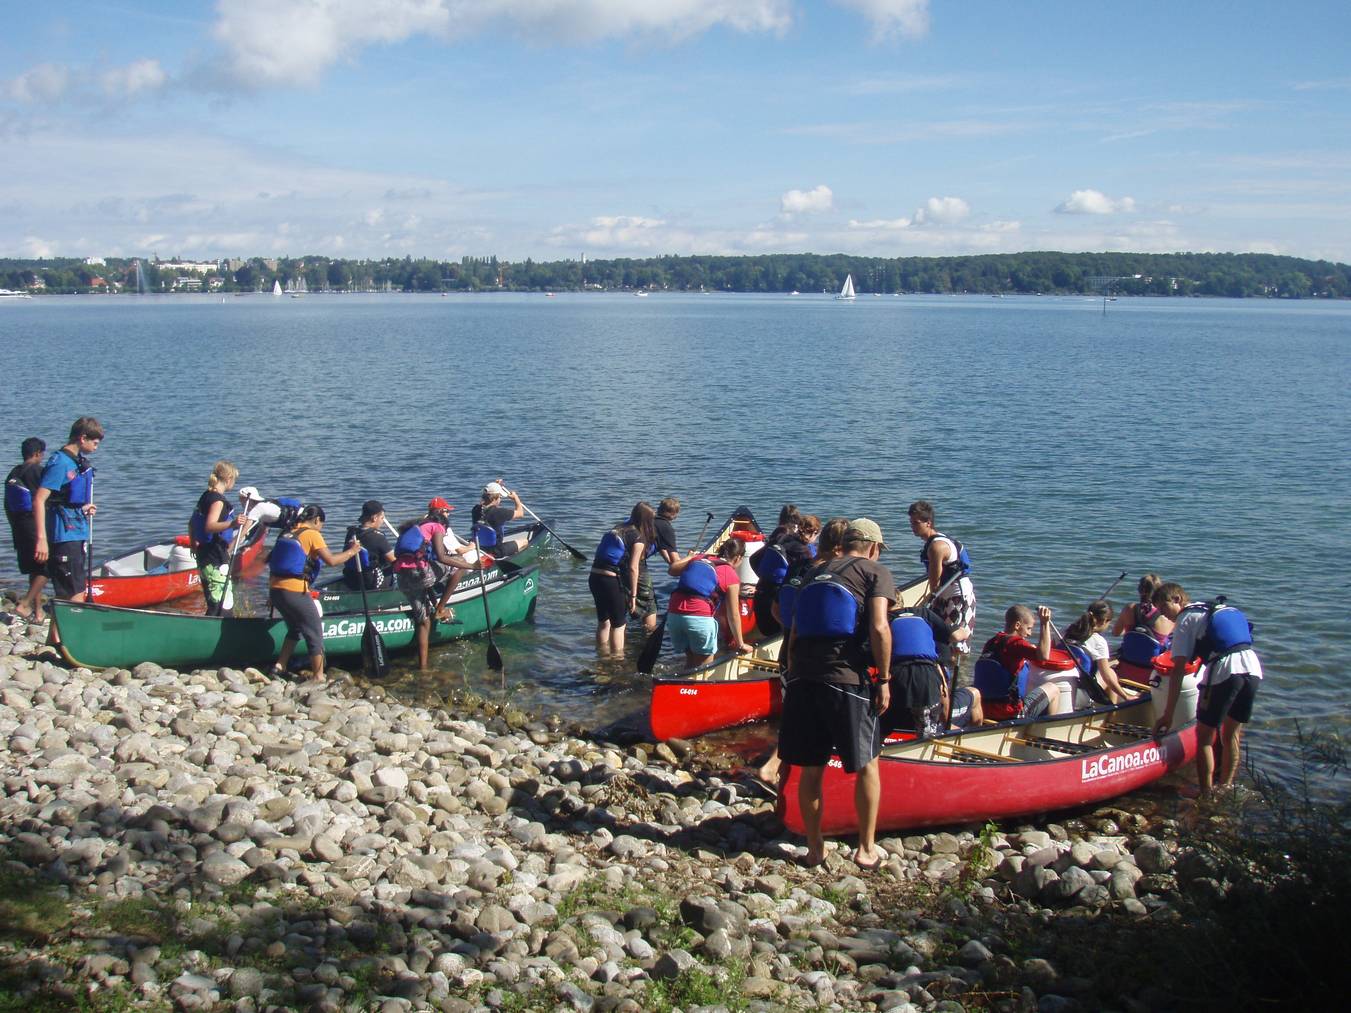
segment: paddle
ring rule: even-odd
[[[86,563],[86,589],[85,602],[92,602],[94,597],[92,593],[93,571],[93,558],[92,550],[94,535],[94,518],[91,514],[88,518],[88,538],[85,543]],[[93,488],[93,474],[90,475],[89,505],[94,505]]]
[[[362,636],[361,650],[363,662],[363,670],[368,678],[383,679],[389,675],[389,666],[384,642],[370,615],[363,569],[360,554],[362,550],[359,547],[355,559],[361,591],[363,616],[365,620]]]
[[[233,612],[233,597],[234,563],[240,545],[245,539],[245,532],[248,527],[247,523],[239,526],[231,543],[227,561],[226,576],[226,591],[222,598],[222,608]],[[250,505],[254,501],[252,497],[246,495],[241,497],[242,508],[246,521]],[[227,595],[229,599],[229,606],[225,605]]]
[[[657,625],[649,635],[640,654],[637,665],[637,671],[642,674],[649,674],[653,671],[657,658],[660,653],[668,612],[662,612]],[[691,551],[698,548],[714,515],[712,512],[708,512],[703,526],[695,542],[695,546]],[[654,604],[658,603],[654,589]]]
[[[488,602],[487,579],[481,579],[480,583],[481,599],[484,609],[488,640],[487,663],[490,669],[499,672],[504,672],[504,664],[502,656],[495,643],[493,632],[493,626],[490,614]],[[477,530],[475,530],[474,541],[481,573],[483,553],[479,544]]]
[[[521,503],[522,509],[554,537],[575,558],[582,561],[586,560],[585,555],[567,543],[546,523],[528,507]]]

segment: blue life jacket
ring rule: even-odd
[[[1010,672],[999,658],[997,650],[1002,638],[1007,638],[1010,634],[1000,633],[987,642],[972,671],[972,683],[985,699],[1012,702],[1019,700],[1025,695],[1029,671],[1029,664],[1024,660],[1016,672]]]
[[[796,636],[842,640],[857,640],[862,632],[866,635],[866,626],[862,619],[864,604],[855,593],[841,582],[837,572],[827,569],[814,575],[798,592],[793,619]]]
[[[619,533],[618,529],[612,529],[604,534],[598,545],[593,562],[594,567],[618,570],[627,552],[623,538]]]
[[[1160,643],[1148,628],[1137,626],[1123,636],[1118,653],[1119,660],[1144,668],[1150,668],[1154,659],[1167,650],[1167,642]]]
[[[81,507],[92,502],[93,479],[95,474],[95,469],[81,454],[76,460],[76,474],[72,479],[51,495],[52,501],[57,505],[68,507]],[[62,450],[55,453],[64,453]]]
[[[940,574],[940,582],[946,582],[956,573],[965,576],[970,574],[972,567],[971,559],[964,545],[956,539],[938,532],[925,541],[920,553],[920,561],[927,569],[928,563],[928,552],[932,543],[940,538],[945,538],[952,542],[956,553],[955,558],[947,561],[943,564]]]
[[[311,559],[299,542],[295,532],[287,531],[278,536],[269,558],[270,573],[273,577],[298,578],[313,583],[322,565],[322,560],[316,555]]]
[[[788,577],[790,566],[789,560],[783,549],[777,544],[766,544],[755,556],[751,564],[753,570],[761,581],[776,585],[782,585]]]
[[[412,524],[399,535],[395,545],[395,552],[397,557],[424,556],[429,560],[435,557],[435,548],[422,531],[420,524]]]
[[[1083,645],[1066,642],[1065,645],[1074,661],[1077,670],[1083,675],[1096,675],[1096,662]]]
[[[358,578],[371,570],[370,555],[364,547],[358,550],[357,556],[348,559],[343,568],[344,576],[351,579],[355,583]]]
[[[470,536],[470,542],[477,541],[479,548],[484,549],[495,547],[499,543],[500,539],[498,530],[486,524],[476,523],[471,527]]]
[[[892,649],[893,658],[907,660],[916,659],[938,660],[938,646],[932,628],[928,620],[921,616],[913,613],[902,613],[891,621]]]
[[[1187,610],[1205,609],[1207,617],[1206,631],[1196,644],[1192,659],[1201,659],[1207,666],[1224,657],[1252,647],[1253,626],[1244,613],[1235,607],[1226,604],[1227,598],[1219,596],[1207,604],[1187,606]]]
[[[281,507],[278,519],[268,525],[282,530],[288,529],[295,521],[296,517],[304,506],[301,500],[291,497],[278,497],[265,501]]]
[[[238,530],[233,527],[228,527],[222,531],[208,533],[206,529],[207,517],[198,510],[194,510],[190,518],[189,527],[189,533],[192,543],[199,547],[207,545],[213,541],[228,545],[232,543]],[[220,520],[228,522],[232,520],[236,512],[226,504],[223,508]]]
[[[700,557],[692,561],[682,570],[677,583],[677,589],[703,598],[715,604],[721,594],[716,569],[717,563],[709,557]]]
[[[5,511],[17,514],[31,513],[33,508],[33,500],[32,491],[18,479],[17,478],[7,481],[5,488]]]

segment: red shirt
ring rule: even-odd
[[[740,579],[736,569],[720,558],[701,557],[713,564],[718,584],[718,592],[716,596],[716,604],[701,596],[688,591],[677,590],[670,596],[669,611],[674,613],[712,617],[717,614],[717,606],[721,605],[728,588],[739,583]]]

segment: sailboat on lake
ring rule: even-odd
[[[852,274],[848,274],[840,292],[836,295],[835,299],[839,301],[854,301],[856,297]]]
[[[274,285],[272,291],[272,295],[275,297],[282,297],[283,291],[279,280],[274,280]]]

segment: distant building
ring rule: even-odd
[[[86,257],[83,262],[85,266],[105,266],[105,260],[100,257]]]
[[[174,279],[173,286],[173,290],[188,291],[201,291],[203,283],[201,278],[191,275],[180,275]]]
[[[204,274],[219,271],[219,262],[194,262],[175,260],[158,262],[156,266],[163,270],[167,269],[197,272]]]
[[[268,271],[275,272],[278,270],[278,258],[264,258],[261,262]]]

